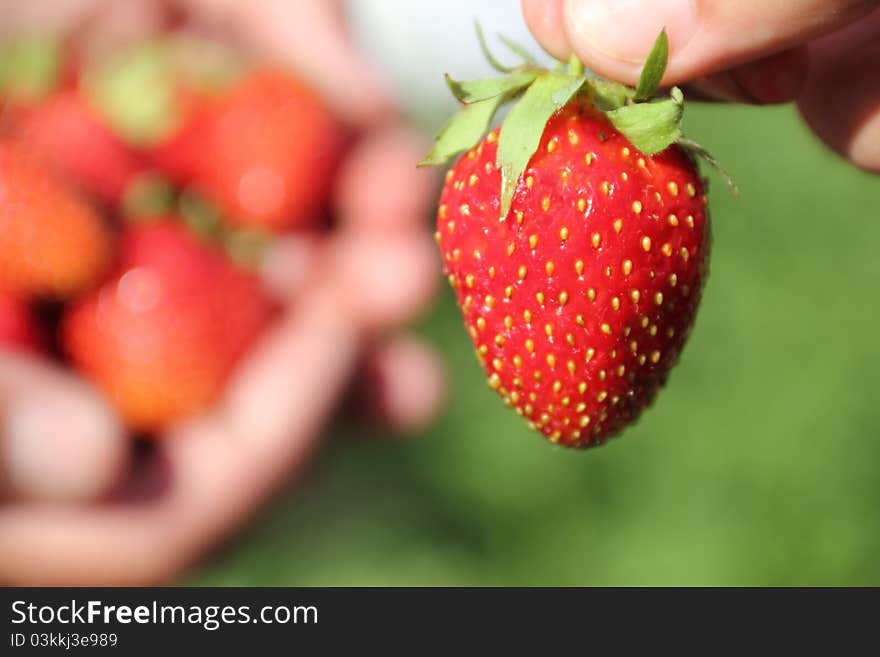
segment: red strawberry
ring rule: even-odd
[[[34,319],[27,305],[14,297],[0,293],[0,350],[9,349],[27,352],[35,352],[40,349],[41,339]]]
[[[495,168],[497,131],[457,162],[447,179],[439,205],[437,234],[450,282],[455,290],[470,333],[493,389],[553,441],[580,446],[601,440],[634,419],[652,400],[676,359],[690,329],[701,292],[707,248],[707,227],[701,181],[685,155],[674,148],[648,159],[608,123],[585,106],[572,104],[550,119],[537,152],[517,186],[509,215],[499,223],[500,172]]]
[[[216,399],[231,368],[270,319],[272,305],[256,277],[235,268],[221,253],[195,239],[174,219],[128,228],[121,238],[119,269],[113,278],[68,310],[62,324],[62,343],[76,367],[101,387],[133,428],[153,432],[207,407]]]
[[[109,203],[118,203],[122,198],[127,186],[144,167],[135,153],[113,133],[82,96],[72,90],[65,90],[54,95],[29,109],[18,127],[21,135],[34,150],[66,177],[86,191]]]
[[[148,157],[152,165],[170,179],[180,183],[189,183],[196,175],[198,163],[202,160],[211,118],[213,99],[210,95],[179,86],[175,88],[178,112],[181,117],[179,126],[147,149]]]
[[[709,230],[703,185],[693,162],[674,141],[680,116],[680,92],[652,103],[638,104],[639,94],[620,88],[619,113],[599,111],[593,99],[604,89],[575,70],[568,76],[539,72],[530,66],[517,74],[528,98],[510,112],[504,126],[467,151],[447,174],[440,201],[436,236],[449,278],[490,386],[533,427],[554,442],[579,448],[599,444],[635,420],[652,401],[675,363],[691,329],[707,270]],[[454,90],[479,109],[479,83],[451,83]],[[666,112],[676,123],[665,124],[651,112]],[[629,130],[633,121],[641,122],[629,139],[619,130]],[[521,119],[544,114],[536,126]],[[453,132],[448,130],[437,139],[440,148]],[[640,151],[634,141],[648,145]]]
[[[0,142],[0,254],[0,287],[23,297],[43,296],[61,298],[80,292],[95,283],[104,270],[110,255],[110,236],[102,217],[88,204],[49,172],[28,150],[16,145]]]
[[[158,162],[176,161],[170,173],[192,184],[210,200],[219,206],[234,224],[278,230],[303,227],[311,221],[328,194],[333,163],[341,141],[340,129],[326,107],[310,89],[289,74],[270,70],[260,70],[252,73],[204,107],[193,112],[182,128],[159,149]]]

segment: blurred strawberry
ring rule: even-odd
[[[213,94],[231,85],[241,75],[243,64],[241,55],[213,41],[186,35],[164,35],[159,38],[144,41],[86,62],[82,79],[83,91],[111,127],[127,143],[147,149],[165,143],[190,117],[190,109],[206,94]]]
[[[12,296],[0,292],[0,350],[7,349],[28,352],[35,352],[40,349],[41,343],[37,326],[30,309],[24,302]]]
[[[119,203],[127,187],[143,168],[143,164],[133,150],[122,142],[103,121],[85,98],[71,88],[54,94],[26,111],[17,128],[21,137],[50,164],[66,177],[86,191],[109,203]]]
[[[221,253],[194,238],[174,217],[127,228],[121,239],[119,269],[110,281],[69,309],[62,321],[62,345],[77,368],[101,387],[133,429],[155,431],[206,408],[215,401],[231,368],[271,318],[272,304],[256,277],[237,269]]]
[[[65,298],[82,291],[95,283],[104,270],[110,258],[110,235],[102,217],[84,200],[49,172],[32,152],[18,144],[0,141],[0,272],[0,287],[25,298],[36,297]]]
[[[177,113],[181,116],[179,127],[146,149],[148,159],[152,166],[170,179],[179,183],[189,182],[196,176],[198,162],[202,159],[204,146],[207,142],[207,135],[213,104],[210,96],[185,87],[179,87],[176,92]]]
[[[157,162],[181,182],[190,183],[220,208],[231,223],[273,230],[303,228],[314,220],[329,191],[332,168],[341,143],[341,129],[323,103],[311,89],[289,74],[273,70],[258,70],[249,74],[223,94],[206,100],[171,138],[158,149]]]

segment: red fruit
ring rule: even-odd
[[[128,185],[144,168],[136,154],[118,138],[84,99],[73,90],[64,90],[27,110],[18,128],[22,137],[45,160],[76,185],[106,202],[115,204],[121,200]]]
[[[176,220],[171,219],[128,228],[121,238],[119,268],[114,277],[67,311],[62,324],[62,342],[74,365],[103,390],[133,428],[154,432],[208,407],[218,396],[230,370],[269,320],[273,306],[256,277],[234,267],[222,254],[191,236]]]
[[[79,292],[94,284],[103,272],[110,256],[110,236],[102,217],[87,203],[48,171],[27,149],[0,141],[0,272],[0,288],[26,298],[37,296],[63,298]]]
[[[497,130],[460,158],[447,175],[439,206],[437,238],[448,274],[490,386],[534,428],[561,445],[584,447],[600,443],[631,422],[651,403],[675,362],[691,329],[706,273],[709,234],[703,187],[693,163],[676,144],[650,157],[637,150],[605,117],[580,99],[553,114],[523,175],[519,178],[509,214],[499,219],[501,176],[496,166]]]
[[[233,224],[279,230],[304,227],[311,222],[328,194],[333,165],[341,140],[340,130],[329,111],[313,91],[295,78],[279,71],[263,70],[251,73],[222,95],[209,101],[207,106],[193,112],[182,129],[158,150],[158,163],[175,161],[168,173],[191,184],[219,207]]]
[[[177,108],[182,118],[179,127],[166,137],[148,149],[148,157],[153,167],[172,180],[184,184],[192,181],[197,172],[198,163],[202,160],[207,137],[208,126],[210,125],[213,100],[211,96],[180,86],[174,88],[177,101]]]
[[[35,352],[39,350],[41,342],[35,321],[27,305],[14,297],[0,293],[0,350],[7,349],[28,352]]]
[[[675,362],[691,330],[708,267],[709,229],[704,190],[692,154],[723,171],[703,147],[682,135],[683,95],[678,87],[660,93],[669,46],[665,30],[656,39],[635,88],[584,73],[583,66],[573,57],[566,71],[542,69],[529,60],[514,69],[500,66],[477,31],[491,65],[508,75],[476,81],[446,81],[463,108],[440,132],[433,148],[420,164],[439,164],[465,151],[447,175],[439,206],[437,236],[447,273],[490,386],[535,429],[557,444],[582,448],[601,443],[635,420],[653,400]],[[475,145],[502,103],[519,98],[500,128]]]

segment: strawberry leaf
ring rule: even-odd
[[[551,94],[551,101],[559,108],[565,105],[571,98],[571,97],[581,89],[586,81],[585,76],[569,76],[571,83],[562,87],[555,89]]]
[[[561,61],[551,70],[540,68],[525,49],[500,35],[501,42],[526,61],[523,65],[513,68],[504,66],[490,53],[479,23],[474,22],[479,44],[490,64],[506,76],[473,81],[456,81],[446,76],[447,84],[457,99],[464,104],[463,110],[443,127],[431,152],[421,161],[419,166],[441,164],[460,152],[474,146],[488,127],[500,105],[514,98],[518,98],[502,125],[498,142],[496,165],[501,172],[500,214],[503,219],[509,212],[517,183],[539,145],[546,125],[554,113],[565,105],[578,93],[607,117],[614,127],[645,155],[652,156],[676,142],[692,156],[700,158],[719,171],[735,194],[736,189],[729,176],[705,149],[682,135],[683,94],[677,86],[666,95],[656,96],[667,65],[669,45],[665,27],[658,36],[644,66],[636,89],[605,79],[586,70],[574,54],[569,61],[567,70]],[[599,137],[604,141],[606,136],[600,130]]]
[[[199,239],[208,244],[217,244],[222,241],[225,228],[220,211],[200,195],[192,191],[188,190],[182,193],[178,199],[177,208],[180,217],[187,228]]]
[[[417,166],[430,166],[443,164],[459,153],[472,147],[482,136],[487,129],[494,115],[505,96],[501,94],[465,105],[462,110],[446,123],[438,133],[433,147],[429,154]]]
[[[547,72],[540,75],[525,92],[519,102],[513,107],[503,123],[499,138],[497,162],[502,174],[501,206],[500,211],[503,218],[508,214],[517,182],[538,146],[547,122],[554,113],[564,105],[584,85],[584,78],[568,76]]]
[[[62,54],[57,43],[51,40],[42,38],[23,38],[4,43],[0,49],[0,92],[7,96],[13,96],[33,100],[41,98],[53,90],[57,82],[61,66]]]
[[[633,94],[632,89],[619,83],[599,78],[588,78],[588,87],[590,94],[592,100],[598,109],[605,112],[619,108],[627,104],[632,100]]]
[[[173,60],[168,45],[158,42],[149,42],[116,53],[90,70],[83,80],[86,93],[106,121],[129,143],[140,146],[146,146],[158,143],[172,131],[179,117],[175,93]]]
[[[139,175],[128,184],[119,207],[123,215],[130,218],[165,216],[172,213],[176,202],[176,193],[172,184],[157,173],[148,172]]]
[[[496,37],[511,51],[523,59],[524,63],[536,65],[537,61],[528,50],[518,43],[512,40],[499,32]]]
[[[257,270],[272,242],[272,236],[263,229],[255,228],[237,228],[228,230],[222,237],[222,248],[235,264],[246,271],[253,271]]]
[[[658,89],[666,68],[668,56],[668,39],[664,28],[660,33],[655,42],[642,70],[635,95],[635,101],[643,101],[652,97]]]
[[[682,137],[677,140],[678,144],[693,156],[703,160],[722,177],[733,196],[739,197],[739,189],[732,177],[727,170],[723,168],[716,158],[704,147],[697,142],[687,138]]]
[[[474,21],[475,29],[480,48],[483,54],[492,68],[501,73],[510,73],[515,69],[503,65],[493,55],[488,46],[479,21]]]
[[[681,120],[683,112],[683,97],[679,88],[674,88],[668,97],[648,102],[628,105],[606,112],[606,115],[617,130],[624,134],[634,146],[647,155],[652,155],[663,150],[681,137]]]
[[[532,83],[538,74],[537,70],[520,71],[504,77],[490,78],[472,81],[455,81],[447,75],[445,76],[447,84],[455,97],[462,103],[471,103],[503,94],[515,93]]]

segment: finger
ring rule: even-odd
[[[320,238],[316,235],[304,234],[274,235],[266,253],[260,259],[259,272],[269,292],[281,302],[293,302],[305,289],[310,279],[311,273],[318,265],[323,250]]]
[[[824,142],[859,166],[871,171],[880,172],[880,80],[877,76],[880,64],[880,11],[867,20],[816,42],[810,47],[811,65],[804,91],[798,99],[799,109],[810,126]]]
[[[307,434],[318,429],[319,423],[326,415],[335,397],[344,386],[358,356],[362,337],[347,308],[346,292],[334,285],[325,284],[312,288],[305,299],[264,339],[257,351],[251,354],[228,388],[222,412],[231,432],[244,439],[265,441],[271,444],[284,442],[284,437],[291,431]]]
[[[97,499],[106,493],[121,477],[126,468],[129,452],[128,442],[116,416],[96,393],[82,382],[52,366],[23,357],[0,353],[0,463],[7,492],[15,496],[35,500],[59,502],[79,502]]]
[[[125,2],[108,2],[104,0],[92,12],[77,23],[70,26],[70,34],[77,44],[92,56],[98,57],[110,53],[135,41],[160,33],[166,22],[166,9],[163,3],[152,0],[129,0]]]
[[[293,67],[319,89],[341,118],[356,126],[368,125],[388,115],[390,107],[390,93],[362,56],[356,52],[345,31],[340,3],[326,0],[265,0],[245,3],[234,0],[186,0],[188,5],[200,15],[230,25],[252,50],[266,55]]]
[[[431,300],[439,283],[439,270],[434,246],[425,231],[412,227],[383,235],[380,229],[363,229],[356,225],[339,230],[332,240],[319,241],[308,238],[284,238],[271,248],[260,270],[275,298],[296,304],[297,297],[310,289],[317,279],[331,275],[341,281],[342,295],[359,329],[374,331],[394,326],[415,317]]]
[[[423,150],[423,143],[415,134],[399,126],[392,125],[372,131],[358,146],[345,164],[335,191],[335,201],[341,224],[328,255],[328,268],[340,279],[353,315],[364,329],[374,331],[392,327],[413,317],[431,300],[439,280],[435,249],[426,231],[429,204],[433,195],[433,180],[430,173],[414,167]]]
[[[431,171],[415,166],[427,151],[428,145],[417,133],[402,126],[393,124],[370,131],[347,156],[339,173],[334,194],[336,208],[342,224],[382,232],[406,229],[419,224],[424,225],[430,201],[434,193],[434,177]]]
[[[445,372],[442,362],[437,353],[421,340],[413,336],[399,335],[387,340],[375,347],[369,355],[359,376],[355,390],[355,411],[372,422],[379,423],[398,433],[414,433],[424,429],[439,413],[445,397]]]
[[[51,11],[46,11],[46,6],[26,0],[4,0],[0,5],[0,37],[20,34],[49,36],[62,39],[70,39],[69,43],[96,55],[160,31],[165,19],[162,5],[152,0],[129,0],[125,2],[113,2],[109,0],[53,0]]]
[[[788,49],[835,30],[866,15],[878,6],[878,0],[792,0],[788,2],[743,2],[736,0],[546,0],[548,7],[539,7],[545,0],[523,0],[524,17],[537,38],[554,56],[564,59],[574,51],[588,68],[602,75],[631,84],[636,82],[642,65],[658,33],[665,27],[670,38],[670,54],[664,84],[676,84],[733,68],[745,63]]]
[[[358,358],[360,335],[346,316],[334,286],[310,291],[265,338],[233,378],[226,398],[215,414],[180,427],[164,438],[160,448],[169,472],[167,487],[158,498],[143,503],[74,509],[17,504],[0,509],[0,582],[39,584],[148,584],[166,581],[193,562],[208,547],[235,528],[284,477],[304,463],[320,434],[320,427],[348,379]]]
[[[54,0],[51,11],[46,11],[46,6],[27,0],[4,0],[0,5],[0,37],[22,34],[54,35],[59,36],[63,34],[72,26],[82,22],[97,11],[102,11],[107,3],[106,0]]]
[[[755,104],[771,104],[788,102],[796,97],[800,92],[806,79],[808,64],[807,47],[800,46],[718,73],[699,79],[687,85],[687,96],[691,98]]]
[[[372,332],[388,329],[414,318],[430,301],[438,286],[440,269],[437,259],[435,246],[425,230],[413,229],[390,235],[380,235],[368,230],[343,230],[339,232],[328,259],[328,265],[341,282],[345,303],[357,325],[365,331]]]

